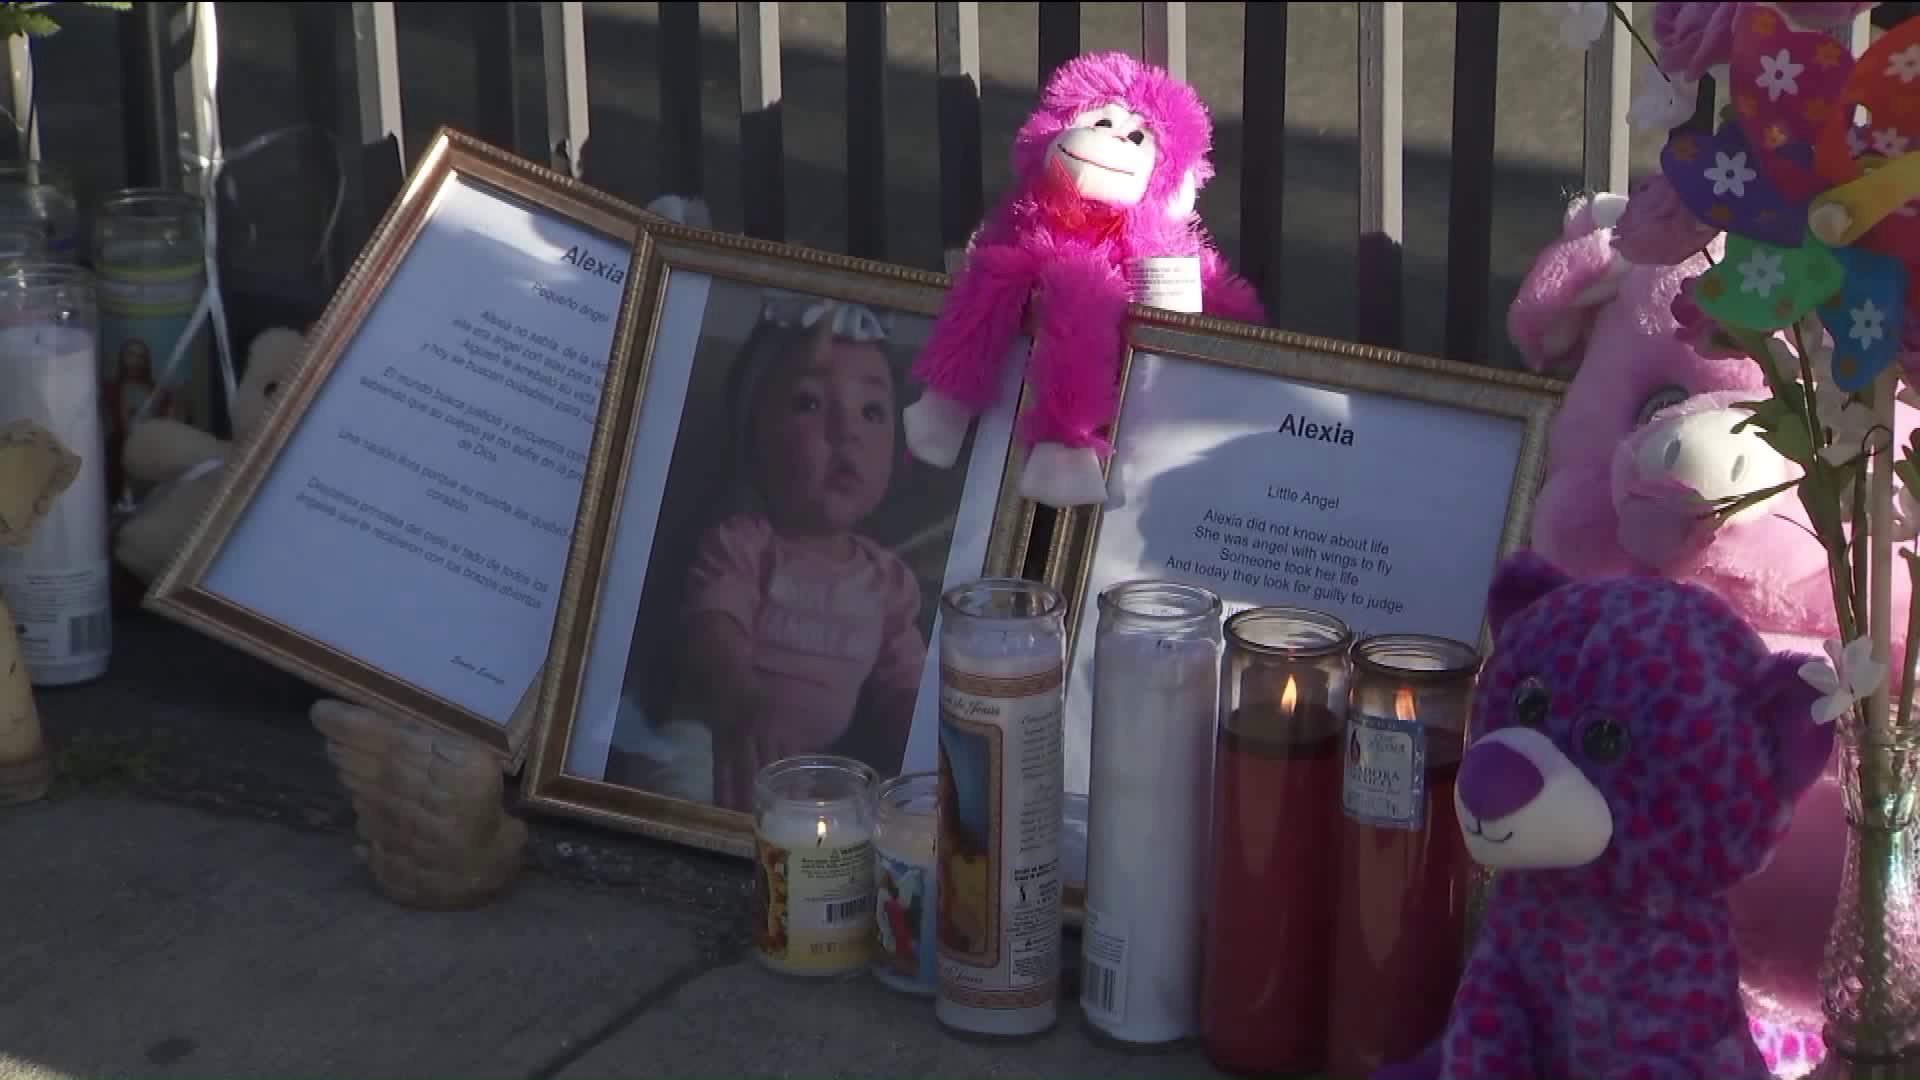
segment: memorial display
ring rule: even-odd
[[[324,696],[308,713],[356,816],[358,856],[384,898],[417,908],[467,908],[504,896],[531,847],[525,810],[732,857],[748,912],[740,950],[795,994],[870,976],[952,1036],[1022,1045],[1071,1022],[1129,1049],[1192,1045],[1224,1073],[1403,1080],[1584,1076],[1781,1080],[1920,1076],[1920,823],[1914,820],[1920,741],[1911,688],[1920,659],[1920,154],[1920,18],[1849,48],[1849,21],[1871,4],[1652,5],[1649,87],[1631,115],[1663,137],[1659,171],[1630,190],[1572,196],[1507,308],[1506,331],[1529,370],[1506,371],[1274,329],[1194,209],[1211,173],[1213,125],[1199,92],[1167,69],[1110,51],[1066,60],[1012,140],[1010,183],[949,276],[727,233],[691,193],[638,208],[453,130],[438,131],[317,325],[261,333],[232,397],[233,441],[198,430],[207,403],[142,398],[139,342],[176,341],[142,287],[205,288],[175,257],[118,249],[119,324],[104,352],[90,276],[21,241],[0,270],[0,352],[16,360],[1,441],[0,804],[39,798],[50,776],[32,686],[94,677],[110,653],[104,468],[128,479],[110,548],[158,614],[303,679]],[[1570,44],[1591,43],[1620,7],[1560,4]],[[1717,117],[1689,108],[1710,71],[1731,94]],[[95,243],[141,248],[128,203]]]

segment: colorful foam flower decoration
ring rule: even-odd
[[[1715,131],[1674,130],[1662,152],[1663,176],[1672,193],[1697,219],[1726,233],[1725,258],[1698,280],[1692,297],[1706,315],[1731,328],[1770,335],[1813,313],[1835,339],[1834,382],[1849,393],[1865,386],[1895,359],[1920,307],[1920,116],[1920,20],[1910,20],[1890,31],[1857,59],[1829,34],[1796,26],[1775,4],[1743,3],[1734,6],[1729,76],[1732,103]],[[1794,5],[1803,8],[1851,5]]]

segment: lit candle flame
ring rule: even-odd
[[[1290,674],[1287,678],[1280,701],[1281,706],[1287,713],[1291,714],[1296,710],[1297,700],[1297,691],[1294,677]]]
[[[816,824],[816,832],[817,836],[816,843],[817,848],[823,844],[827,831],[827,823],[825,819],[819,819]]]
[[[1397,693],[1394,706],[1396,716],[1400,721],[1410,723],[1415,721],[1416,717],[1415,701],[1413,693],[1410,688],[1402,686]]]

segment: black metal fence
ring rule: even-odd
[[[614,5],[550,2],[462,4],[453,36],[473,81],[462,128],[599,185],[610,154],[651,157],[656,191],[611,191],[641,200],[664,192],[701,196],[724,180],[737,201],[734,226],[755,237],[795,240],[788,193],[794,163],[784,93],[781,3]],[[140,3],[117,19],[120,137],[127,184],[177,185],[204,135],[193,105],[206,77],[205,37],[195,33],[195,11],[213,6],[220,22],[277,20],[290,36],[296,118],[345,147],[352,193],[325,266],[287,311],[269,307],[261,322],[311,317],[396,190],[409,160],[394,2],[255,4]],[[1004,155],[985,135],[983,61],[1007,34],[1007,5],[985,5],[1000,38],[983,42],[981,3],[892,4],[854,0],[845,4],[843,50],[837,58],[845,93],[839,246],[852,255],[915,262],[898,250],[905,214],[936,234],[948,264],[979,220]],[[1407,345],[1405,68],[1407,6],[1399,2],[1322,5],[1248,3],[1240,10],[1236,264],[1278,309],[1287,245],[1326,227],[1290,213],[1288,95],[1288,33],[1301,8],[1336,9],[1357,57],[1351,76],[1358,228],[1349,241],[1317,234],[1314,241],[1350,244],[1351,339],[1397,347]],[[1505,299],[1498,290],[1525,267],[1495,268],[1496,113],[1530,88],[1499,85],[1503,20],[1528,4],[1454,3],[1450,142],[1444,162],[1444,274],[1437,305],[1444,330],[1427,350],[1469,362],[1487,362],[1505,346],[1494,320]],[[631,48],[631,41],[588,39],[588,7],[650,8],[659,121],[643,145],[600,145],[590,127],[589,52]],[[1564,65],[1581,67],[1580,186],[1625,190],[1631,146],[1625,122],[1636,45],[1614,27],[1585,56],[1567,50]],[[1189,65],[1189,8],[1219,31],[1218,6],[1174,2],[1095,5],[1050,0],[1029,6],[1037,80],[1080,51],[1091,15],[1138,9],[1136,52],[1184,76]],[[931,11],[937,191],[905,193],[889,179],[888,125],[898,126],[898,72],[890,69],[889,39],[905,15],[923,32]],[[710,88],[723,74],[737,89],[737,178],[711,176],[706,150],[715,133]],[[731,58],[715,51],[702,9],[732,9]],[[243,108],[252,89],[239,75],[227,75],[218,89],[221,115]],[[27,116],[21,89],[24,50],[12,49],[15,116]],[[1710,84],[1701,91],[1702,118],[1714,100]],[[1217,41],[1190,52],[1219,59]]]

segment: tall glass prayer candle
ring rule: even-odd
[[[1039,1035],[1054,1027],[1058,1013],[1063,880],[1061,859],[1064,777],[1065,604],[1058,590],[1023,579],[986,579],[955,587],[943,595],[939,621],[940,715],[938,734],[939,808],[937,816],[938,975],[935,1014],[950,1030],[974,1036],[1015,1038]]]
[[[1204,588],[1166,581],[1132,581],[1101,592],[1094,664],[1087,876],[1080,1001],[1085,1018],[1097,1030],[1118,1042],[1159,1045],[1197,1035],[1201,931],[1214,734],[1218,710],[1222,641],[1220,598]]]
[[[1442,638],[1397,633],[1364,639],[1354,645],[1342,793],[1342,836],[1329,1001],[1327,1072],[1340,1076],[1367,1076],[1384,1063],[1411,1060],[1436,1038],[1444,1027],[1461,970],[1472,865],[1457,820],[1453,798],[1481,656],[1472,646]]]
[[[1226,621],[1226,657],[1215,764],[1200,1029],[1204,1049],[1217,1067],[1232,1072],[1285,1075],[1317,1072],[1324,1062],[1325,992],[1335,876],[1350,629],[1333,615],[1303,609],[1274,607],[1243,610]]]
[[[100,374],[107,429],[108,483],[117,496],[121,488],[120,452],[129,426],[139,417],[167,417],[204,429],[211,424],[210,333],[205,323],[197,330],[176,371],[167,369],[177,344],[186,332],[207,288],[203,202],[191,194],[174,190],[128,189],[104,199],[95,218],[93,261],[99,278],[102,336]]]
[[[934,862],[938,775],[930,771],[904,774],[884,783],[877,792],[875,843],[875,912],[876,946],[872,970],[883,984],[906,993],[931,997],[937,985],[933,939],[937,894]]]
[[[95,379],[97,320],[94,280],[86,269],[64,263],[23,261],[0,267],[0,424],[35,419],[82,461],[75,483],[57,500],[23,549],[0,552],[0,587],[13,614],[23,657],[34,685],[71,685],[106,673],[112,646],[110,595],[111,570],[98,391]]]
[[[873,854],[875,770],[857,761],[828,754],[782,759],[763,768],[756,782],[754,908],[755,951],[764,965],[780,974],[815,977],[845,976],[868,968],[873,927]]]

